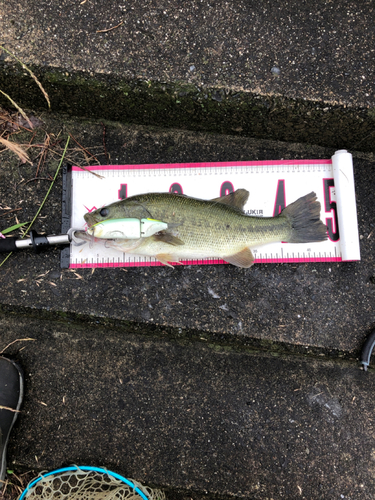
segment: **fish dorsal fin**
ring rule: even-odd
[[[212,201],[228,205],[235,208],[242,210],[247,201],[249,196],[249,192],[244,189],[237,189],[236,191],[227,195],[218,198],[214,198]]]
[[[182,240],[168,232],[164,231],[162,231],[152,236],[153,240],[156,241],[166,243],[175,246],[183,245],[185,244]]]
[[[246,247],[247,248],[245,248],[239,252],[230,256],[226,256],[222,258],[229,263],[239,267],[246,268],[251,267],[254,263],[254,257],[250,249]]]

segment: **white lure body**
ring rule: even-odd
[[[95,224],[88,228],[87,232],[88,234],[100,239],[134,239],[145,238],[153,235],[158,232],[168,229],[168,224],[161,221],[148,218],[139,219],[137,218],[126,218],[124,219],[110,219]]]

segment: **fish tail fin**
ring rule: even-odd
[[[300,198],[286,207],[281,214],[287,217],[292,227],[292,231],[290,237],[286,240],[290,243],[297,243],[320,242],[327,239],[327,228],[320,219],[320,211],[321,207],[320,203],[317,199],[315,192],[312,192]]]

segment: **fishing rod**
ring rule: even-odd
[[[52,235],[39,234],[34,230],[30,231],[30,238],[6,237],[0,240],[0,253],[9,252],[24,249],[32,249],[37,253],[46,248],[52,246],[72,244],[78,246],[85,244],[87,240],[87,234],[98,239],[133,239],[146,238],[155,234],[168,228],[168,224],[154,219],[148,218],[136,219],[138,218],[126,218],[122,219],[112,219],[103,221],[92,226],[85,231],[80,228],[70,228],[66,234]]]
[[[37,231],[31,229],[29,238],[7,237],[0,238],[0,253],[9,252],[25,249],[33,249],[35,253],[37,253],[46,248],[51,246],[66,245],[72,244],[79,246],[85,243],[84,241],[78,239],[78,238],[75,234],[76,231],[82,231],[81,229],[71,228],[66,234],[52,235],[39,234]]]

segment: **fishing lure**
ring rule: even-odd
[[[168,228],[168,224],[161,221],[149,218],[144,218],[140,219],[136,218],[125,218],[121,219],[110,219],[99,222],[91,226],[87,229],[87,233],[90,235],[100,239],[134,239],[145,238],[153,235]]]

